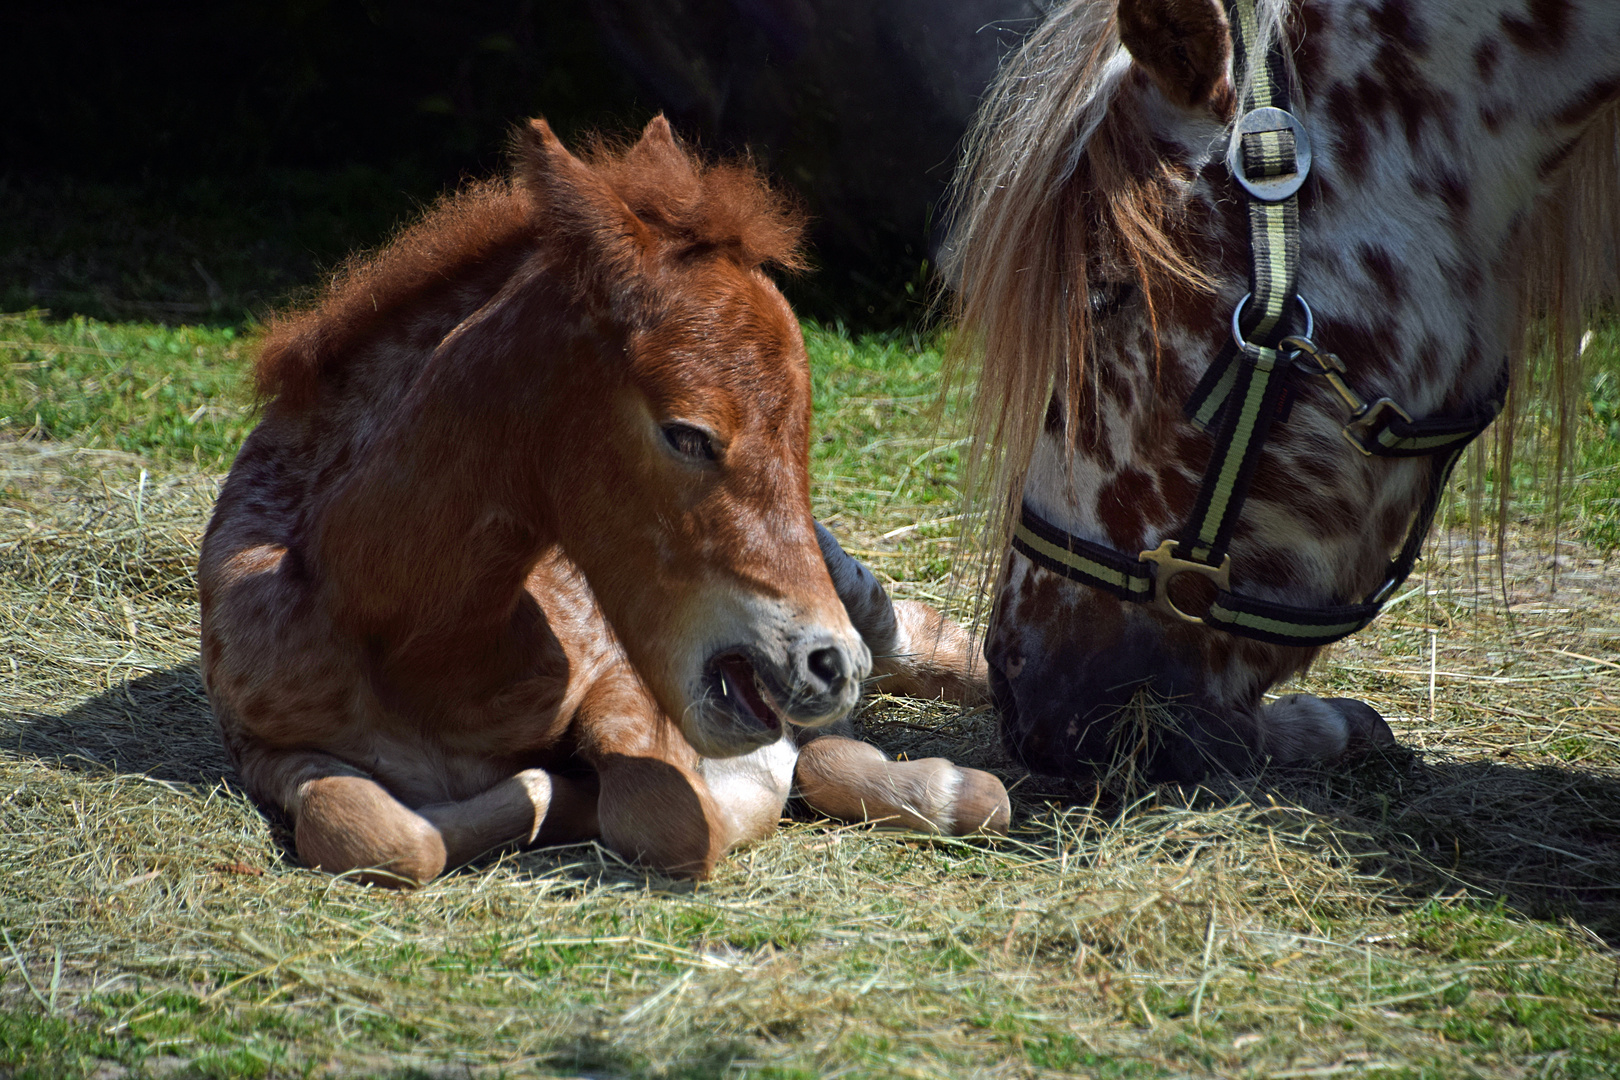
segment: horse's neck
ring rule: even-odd
[[[1620,2],[1531,4],[1528,13],[1522,0],[1445,0],[1401,6],[1401,25],[1391,25],[1391,6],[1359,0],[1307,4],[1301,73],[1307,80],[1306,122],[1322,149],[1319,167],[1323,194],[1302,224],[1301,289],[1330,316],[1373,319],[1402,346],[1423,351],[1423,370],[1376,372],[1408,383],[1384,388],[1407,394],[1407,407],[1426,412],[1488,396],[1518,332],[1515,286],[1522,272],[1526,222],[1590,120],[1620,94]],[[1348,265],[1368,278],[1353,296],[1342,291]],[[1312,9],[1327,23],[1320,43],[1310,42]],[[1426,281],[1441,291],[1427,296],[1415,283]]]

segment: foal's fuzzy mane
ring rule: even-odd
[[[676,142],[660,116],[637,143],[618,143],[595,137],[579,160],[585,169],[551,169],[550,176],[568,175],[539,189],[535,176],[545,170],[544,154],[566,154],[539,120],[514,140],[515,176],[474,182],[443,198],[379,249],[350,256],[312,303],[271,317],[254,366],[259,396],[295,406],[314,400],[323,374],[340,366],[383,327],[398,323],[433,294],[496,263],[518,260],[554,240],[562,202],[591,203],[573,185],[600,185],[592,194],[610,193],[649,228],[667,252],[676,257],[695,252],[718,252],[748,269],[765,263],[796,271],[804,266],[800,250],[804,218],[791,197],[769,186],[750,161],[705,162]]]
[[[979,539],[989,559],[1005,549],[1027,468],[1053,389],[1078,389],[1085,374],[1089,337],[1086,270],[1100,239],[1124,249],[1152,312],[1152,292],[1168,283],[1205,284],[1168,235],[1172,223],[1157,175],[1138,180],[1121,165],[1132,148],[1130,118],[1109,114],[1115,89],[1129,59],[1119,46],[1115,4],[1070,0],[1048,16],[998,74],[968,136],[964,161],[952,186],[955,223],[946,251],[945,276],[953,290],[952,313],[960,331],[947,376],[955,382],[977,376],[965,485],[968,501],[985,509]],[[1525,340],[1514,350],[1509,415],[1496,426],[1499,476],[1511,467],[1515,415],[1536,399],[1555,403],[1559,476],[1568,459],[1579,392],[1579,345],[1583,321],[1596,307],[1620,295],[1620,104],[1600,113],[1568,158],[1553,191],[1543,198],[1523,229],[1524,262],[1516,284],[1523,326],[1548,328],[1553,361],[1548,371],[1531,370]],[[1293,0],[1257,0],[1259,38],[1251,55],[1262,58],[1283,28]],[[1241,91],[1254,72],[1235,72]],[[1078,394],[1065,393],[1072,416]]]

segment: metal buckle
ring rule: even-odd
[[[1381,586],[1363,602],[1381,608],[1387,602],[1401,582],[1397,577],[1389,576]]]
[[[1227,151],[1227,164],[1234,178],[1254,198],[1264,202],[1277,202],[1296,194],[1304,184],[1312,165],[1312,152],[1309,138],[1302,123],[1291,113],[1282,109],[1268,106],[1255,109],[1241,116],[1234,126]],[[1244,136],[1284,131],[1292,131],[1295,145],[1295,172],[1284,177],[1250,179],[1243,169],[1242,140]]]
[[[1229,591],[1230,556],[1224,557],[1221,565],[1217,567],[1177,557],[1174,553],[1178,541],[1166,538],[1157,549],[1143,551],[1138,555],[1141,560],[1156,564],[1152,606],[1164,613],[1183,621],[1198,625],[1206,625],[1202,617],[1187,614],[1175,606],[1168,593],[1169,582],[1182,573],[1195,573],[1208,579],[1222,591]]]
[[[1396,403],[1387,397],[1378,399],[1363,408],[1361,414],[1354,416],[1342,429],[1342,434],[1366,456],[1373,456],[1372,447],[1376,441],[1376,430],[1386,413],[1392,412],[1408,423],[1412,423],[1412,416]]]
[[[1412,416],[1387,396],[1367,404],[1342,378],[1347,369],[1340,358],[1316,345],[1308,332],[1302,336],[1290,336],[1279,343],[1279,349],[1292,351],[1296,368],[1307,375],[1324,378],[1350,409],[1352,419],[1340,429],[1345,438],[1365,456],[1373,456],[1377,429],[1391,411],[1407,423],[1412,423]],[[1317,365],[1314,369],[1299,365],[1299,356],[1309,357]]]
[[[1253,293],[1246,293],[1234,308],[1231,320],[1231,329],[1234,341],[1240,350],[1253,357],[1260,346],[1255,346],[1244,338],[1240,323],[1242,313],[1248,302],[1253,298]],[[1314,318],[1311,308],[1302,296],[1296,293],[1294,298],[1305,316],[1305,329],[1303,334],[1288,338],[1283,341],[1310,341],[1314,332]]]

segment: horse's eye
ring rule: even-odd
[[[1090,286],[1088,301],[1092,318],[1099,319],[1109,317],[1121,309],[1134,295],[1137,286],[1127,281],[1105,281]]]
[[[682,456],[695,461],[706,462],[714,462],[717,457],[711,436],[700,428],[681,423],[670,423],[663,426],[663,433],[666,440],[675,451]]]

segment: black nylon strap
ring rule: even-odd
[[[1412,522],[1402,547],[1386,568],[1383,582],[1360,604],[1307,608],[1260,600],[1222,591],[1213,603],[1205,621],[1239,635],[1276,644],[1309,647],[1331,644],[1365,627],[1377,616],[1391,595],[1409,578],[1442,500],[1452,471],[1466,448],[1466,442],[1451,449],[1448,453],[1434,456],[1428,492]]]
[[[1220,565],[1228,547],[1277,408],[1277,400],[1286,386],[1291,367],[1277,362],[1281,356],[1273,349],[1244,352],[1231,366],[1235,376],[1215,439],[1215,446],[1188,523],[1178,540],[1177,557],[1214,566]]]
[[[1189,405],[1207,423],[1216,421],[1209,408],[1219,411],[1214,447],[1195,506],[1178,541],[1176,557],[1218,567],[1223,560],[1291,369],[1275,347],[1288,333],[1289,308],[1294,304],[1299,256],[1298,196],[1291,194],[1277,201],[1251,197],[1247,201],[1250,238],[1250,295],[1235,319],[1245,344],[1234,346],[1224,367],[1218,357]],[[1240,142],[1235,160],[1248,180],[1265,180],[1295,174],[1299,168],[1293,132],[1279,129],[1234,135]],[[1264,108],[1287,110],[1289,102],[1281,54],[1272,49],[1253,78],[1242,102],[1244,115]],[[1258,34],[1252,0],[1229,0],[1227,13],[1234,32],[1234,71],[1245,71],[1248,51]]]
[[[1140,560],[1074,536],[1046,521],[1024,504],[1014,531],[1012,546],[1036,563],[1068,578],[1131,602],[1145,602],[1151,598],[1153,590],[1152,567]]]
[[[1274,347],[1287,333],[1286,324],[1296,288],[1299,246],[1299,218],[1297,198],[1293,195],[1275,202],[1252,197],[1247,200],[1250,241],[1250,301],[1239,315],[1239,326],[1247,343]],[[1293,174],[1298,168],[1295,140],[1290,131],[1268,131],[1239,135],[1238,159],[1248,179],[1273,179]],[[1266,108],[1288,111],[1290,104],[1285,68],[1280,51],[1273,48],[1255,73],[1241,103],[1242,115]],[[1229,0],[1227,10],[1233,33],[1234,71],[1248,71],[1248,53],[1258,35],[1253,0]]]
[[[1494,404],[1485,411],[1463,419],[1440,417],[1408,421],[1393,413],[1387,414],[1384,421],[1367,432],[1365,437],[1351,437],[1369,453],[1383,457],[1412,457],[1437,455],[1464,448],[1494,421],[1500,407]]]
[[[1232,384],[1237,374],[1232,364],[1238,354],[1236,343],[1229,340],[1208,368],[1184,406],[1184,412],[1188,419],[1201,429],[1208,431],[1216,426],[1230,397]]]

